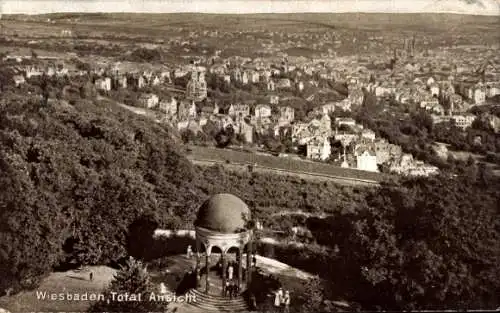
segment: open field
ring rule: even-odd
[[[146,14],[136,13],[90,14],[62,13],[36,16],[3,16],[2,31],[9,30],[18,32],[19,37],[48,36],[58,37],[62,30],[69,29],[80,36],[98,38],[121,35],[126,35],[132,44],[136,39],[141,40],[149,38],[167,40],[173,35],[182,35],[188,40],[190,31],[247,32],[263,32],[255,36],[266,38],[272,38],[272,32],[284,31],[290,33],[317,32],[321,34],[332,32],[345,35],[344,44],[354,36],[359,40],[372,36],[379,36],[382,30],[385,38],[395,34],[406,35],[410,33],[434,36],[446,36],[455,35],[459,36],[470,35],[479,36],[491,43],[498,43],[500,39],[498,31],[498,16],[481,16],[446,14],[394,14],[372,13],[340,13],[334,14],[324,13],[286,14],[244,14],[240,15],[230,14],[225,15],[185,13],[179,14]],[[459,44],[477,44],[473,37]],[[197,39],[211,39],[204,36]],[[49,17],[51,22],[46,22]]]
[[[302,160],[296,160],[289,158],[283,158],[233,150],[194,146],[190,146],[191,151],[187,158],[199,161],[212,161],[220,163],[256,165],[259,167],[264,167],[288,172],[292,173],[296,172],[302,174],[313,174],[336,177],[342,177],[373,182],[379,182],[384,179],[385,175],[380,173],[376,173],[338,167],[322,163]]]
[[[68,310],[75,311],[83,311],[87,310],[93,301],[87,300],[74,301],[70,300],[42,300],[37,297],[37,292],[40,293],[46,292],[47,294],[56,293],[62,293],[77,294],[81,295],[86,293],[91,294],[100,294],[112,280],[115,270],[105,266],[96,266],[94,267],[87,267],[79,271],[54,272],[44,279],[41,284],[36,290],[28,291],[24,291],[18,294],[8,297],[5,296],[0,298],[0,307],[7,309],[12,312],[24,312],[41,311],[45,312],[52,311],[64,311]],[[89,274],[92,270],[94,277],[93,281],[89,281]]]
[[[49,17],[57,25],[84,25],[99,26],[100,30],[117,28],[127,26],[127,30],[162,30],[174,27],[193,28],[203,28],[207,30],[218,29],[223,25],[225,30],[232,31],[239,30],[244,31],[261,30],[268,26],[268,31],[291,30],[290,27],[322,30],[340,28],[352,28],[356,29],[363,28],[374,31],[399,27],[419,31],[444,31],[452,30],[458,25],[466,26],[466,31],[483,31],[487,29],[495,30],[498,26],[498,16],[482,16],[447,14],[426,14],[420,13],[398,14],[370,13],[304,13],[282,14],[221,14],[182,13],[174,14],[165,13],[155,14],[129,13],[90,14],[68,13],[39,15],[29,20],[45,22]],[[3,18],[9,19],[9,15]]]

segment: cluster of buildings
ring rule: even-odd
[[[314,119],[307,123],[297,123],[292,126],[292,141],[299,145],[306,145],[307,157],[311,159],[322,160],[333,159],[340,162],[342,167],[348,167],[366,171],[378,172],[381,166],[384,165],[392,172],[409,175],[428,175],[438,173],[437,167],[431,166],[415,160],[408,154],[404,154],[399,146],[389,143],[385,140],[377,137],[373,131],[358,124],[351,118],[338,118],[334,121],[326,114],[319,118]],[[332,155],[332,142],[340,142],[343,148],[343,153],[339,151],[338,156]],[[336,129],[331,129],[333,125]],[[340,132],[339,129],[345,129]]]
[[[480,82],[471,80],[473,69],[482,65],[471,61],[467,64],[463,62],[457,66],[447,65],[447,54],[434,54],[431,59],[416,51],[416,38],[405,38],[403,48],[394,52],[393,67],[388,69],[373,56],[334,56],[294,57],[278,51],[263,57],[252,58],[237,56],[222,58],[221,51],[189,58],[198,60],[189,65],[176,65],[153,70],[119,70],[116,65],[95,69],[90,72],[65,70],[64,67],[39,68],[33,67],[23,69],[24,75],[18,75],[14,78],[17,86],[35,75],[78,75],[91,74],[95,88],[104,92],[122,88],[132,88],[140,93],[137,104],[146,108],[159,110],[165,114],[165,119],[177,125],[177,129],[191,129],[196,133],[210,122],[222,129],[230,126],[249,143],[255,142],[255,134],[269,135],[279,139],[290,138],[295,146],[304,146],[307,158],[316,160],[343,159],[342,165],[369,171],[377,171],[380,165],[385,164],[394,171],[423,175],[434,173],[436,169],[416,161],[401,152],[400,148],[375,137],[374,133],[347,119],[331,120],[330,115],[337,110],[348,111],[362,104],[367,93],[371,93],[379,98],[392,98],[404,105],[416,105],[430,112],[435,123],[453,120],[458,127],[468,128],[476,117],[466,112],[471,106],[484,104],[486,99],[500,94],[498,75]],[[230,105],[222,106],[218,99],[208,99],[207,74],[230,86],[256,85],[259,91],[254,100],[236,101]],[[174,79],[189,77],[184,95],[175,97],[168,94],[141,93],[143,88],[168,85],[173,86]],[[294,108],[287,103],[287,98],[299,97],[305,103],[316,103],[314,110],[301,120],[297,120]],[[345,82],[347,96],[342,100],[323,100],[322,94],[336,92],[329,82]],[[344,146],[355,147],[337,157],[332,155],[334,141],[341,141]],[[342,125],[350,126],[350,131],[338,131]],[[262,94],[267,94],[267,101],[262,101]],[[338,41],[333,35],[327,40]],[[179,45],[188,47],[188,44],[179,42]]]
[[[35,77],[39,77],[44,75],[50,77],[55,77],[53,76],[61,77],[70,75],[69,69],[60,63],[58,64],[54,61],[57,59],[47,58],[48,60],[47,64],[42,66],[33,66],[35,65],[23,66],[17,65],[12,67],[15,74],[13,77],[14,86],[18,87],[26,82],[26,80]],[[23,60],[28,57],[17,56],[6,56],[3,60],[15,60],[19,62]],[[72,73],[75,75],[77,73]],[[31,56],[28,58],[31,59]]]

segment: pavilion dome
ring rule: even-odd
[[[250,218],[250,211],[247,205],[239,198],[231,194],[216,194],[211,197],[202,204],[199,209],[195,223],[195,226],[222,233],[237,233],[245,230],[246,223]]]

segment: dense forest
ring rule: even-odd
[[[267,227],[284,230],[292,224],[291,220],[270,218],[270,214],[284,210],[299,210],[334,214],[329,218],[304,220],[304,226],[311,230],[316,244],[302,251],[276,251],[276,257],[293,265],[318,274],[334,283],[329,294],[325,292],[322,296],[329,298],[340,294],[366,307],[386,309],[459,305],[467,307],[492,307],[499,305],[500,242],[499,207],[500,184],[484,167],[470,164],[466,175],[453,178],[444,176],[431,179],[403,179],[399,182],[390,182],[375,190],[340,186],[327,182],[307,182],[297,178],[249,173],[231,173],[220,167],[203,168],[193,167],[184,157],[178,134],[169,127],[153,123],[111,104],[102,105],[91,101],[77,101],[72,105],[61,102],[42,103],[39,98],[13,97],[0,105],[0,293],[12,286],[15,290],[37,286],[42,277],[57,267],[67,264],[110,264],[128,256],[127,245],[130,229],[147,215],[158,221],[159,227],[180,228],[191,224],[198,206],[208,195],[218,192],[232,192],[248,203]],[[312,311],[321,309],[310,305]]]

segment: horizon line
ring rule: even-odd
[[[478,0],[471,3],[467,0],[419,0],[415,1],[401,0],[283,0],[235,0],[229,1],[223,0],[118,0],[100,1],[96,0],[76,1],[49,0],[41,1],[0,0],[0,13],[34,15],[66,13],[135,13],[162,14],[170,13],[230,14],[240,15],[255,14],[291,14],[324,13],[336,14],[349,13],[413,14],[436,13],[481,16],[500,16],[500,0]]]
[[[151,15],[172,14],[192,14],[215,15],[268,15],[301,14],[392,14],[397,15],[420,14],[426,14],[441,15],[448,14],[470,16],[499,17],[500,14],[484,14],[486,13],[478,14],[455,11],[446,11],[438,12],[426,11],[404,12],[365,11],[340,11],[336,12],[316,11],[304,11],[282,12],[241,12],[243,13],[235,12],[210,12],[188,11],[164,12],[155,12],[136,10],[138,11],[94,11],[59,11],[39,13],[2,13],[0,10],[0,21],[2,16],[17,16],[21,15],[32,16],[37,16],[61,14],[79,14],[83,15],[88,14],[147,14]]]

